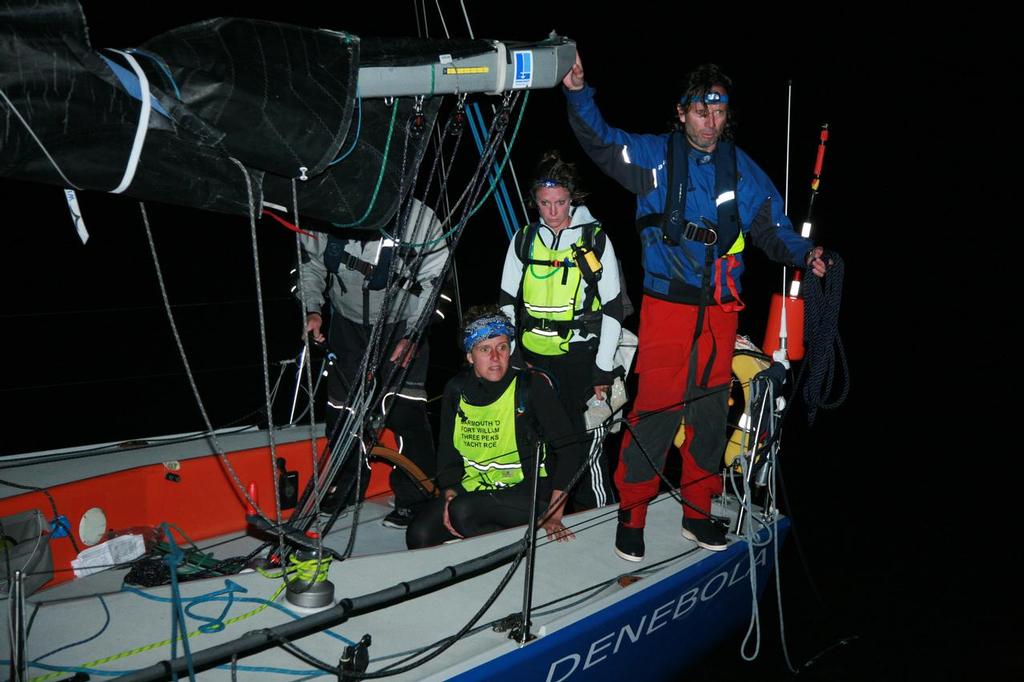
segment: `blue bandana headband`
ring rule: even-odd
[[[513,325],[504,314],[496,314],[481,317],[469,323],[463,332],[463,346],[466,353],[470,352],[477,343],[483,340],[503,335],[507,336],[510,340],[514,338],[515,333]]]
[[[728,104],[729,100],[728,94],[720,93],[716,91],[708,91],[703,97],[697,96],[691,96],[688,100],[685,96],[679,101],[686,106],[693,104],[701,103],[708,104]]]

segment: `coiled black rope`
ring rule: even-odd
[[[802,394],[807,407],[808,424],[813,426],[818,409],[830,410],[839,407],[847,398],[849,387],[849,373],[845,351],[838,330],[838,323],[844,275],[844,262],[837,253],[825,252],[821,258],[830,263],[826,276],[822,278],[812,276],[804,279],[805,320],[806,360],[801,371],[801,377],[806,376]],[[842,371],[841,379],[837,374],[837,358]],[[839,393],[835,399],[829,400],[835,391]]]

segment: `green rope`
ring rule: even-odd
[[[399,106],[397,100],[395,100],[391,119],[384,149],[381,167],[375,187],[371,198],[370,203],[365,212],[357,221],[350,223],[331,223],[337,227],[352,227],[360,225],[365,221],[371,212],[375,205],[384,176],[387,165],[387,160],[395,126]]]

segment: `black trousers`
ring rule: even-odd
[[[416,464],[427,477],[434,477],[436,467],[436,456],[433,437],[426,410],[424,385],[429,358],[429,348],[423,339],[418,354],[411,362],[405,380],[397,395],[384,397],[387,410],[385,424],[397,436],[402,453]],[[329,345],[338,358],[328,377],[328,403],[325,416],[326,430],[329,437],[336,432],[338,423],[346,419],[349,391],[357,379],[363,356],[369,343],[370,327],[352,322],[334,313],[329,333]],[[428,499],[417,484],[402,470],[396,468],[391,474],[390,483],[395,495],[396,507],[414,508]],[[338,487],[338,495],[350,490],[343,503],[351,503],[355,498],[354,484],[359,464],[359,452],[350,452],[333,484]],[[384,326],[383,337],[389,340],[380,370],[384,374],[398,369],[388,360],[404,330],[404,324]],[[369,478],[369,469],[364,469],[361,474],[361,489],[357,497],[362,500]],[[374,407],[374,411],[379,411],[379,404]]]
[[[570,439],[577,442],[588,465],[581,477],[570,493],[569,511],[579,511],[606,505],[616,501],[616,495],[603,442],[604,436],[603,430],[587,432],[585,420],[586,403],[593,395],[594,350],[586,346],[582,348],[573,348],[572,352],[559,356],[548,356],[538,355],[522,348],[523,357],[530,365],[543,370],[551,376],[559,399],[569,419]]]
[[[465,538],[527,524],[530,520],[546,510],[551,498],[551,485],[546,477],[538,481],[537,505],[533,514],[529,514],[532,491],[532,485],[527,481],[513,487],[499,490],[477,491],[461,493],[452,500],[449,509],[450,522]],[[406,538],[407,546],[411,549],[433,546],[455,538],[443,525],[444,497],[431,500],[425,505],[407,530]]]

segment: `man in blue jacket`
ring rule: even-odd
[[[732,142],[729,103],[731,80],[715,65],[703,65],[692,72],[676,109],[679,121],[675,131],[659,135],[630,133],[607,125],[594,100],[594,89],[586,84],[579,56],[564,81],[571,125],[581,145],[604,172],[637,195],[636,227],[643,247],[644,295],[641,311],[637,372],[639,376],[638,394],[629,419],[635,426],[624,438],[615,480],[621,495],[615,551],[623,560],[640,561],[644,554],[643,530],[649,501],[657,494],[660,472],[682,416],[686,425],[682,448],[683,536],[704,548],[718,552],[727,546],[725,531],[710,515],[711,497],[721,491],[719,471],[726,442],[727,400],[738,315],[743,306],[740,281],[744,269],[743,252],[748,239],[775,261],[794,267],[808,267],[820,278],[826,271],[821,249],[795,233],[783,210],[781,196],[762,170]]]

